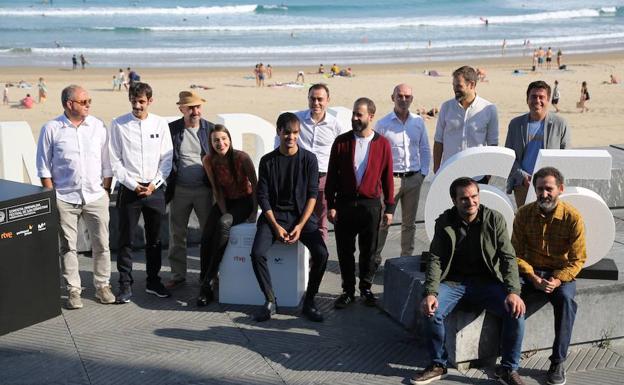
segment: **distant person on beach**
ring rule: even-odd
[[[272,75],[273,69],[271,65],[269,63],[266,68],[267,72],[268,79],[272,79]]]
[[[305,83],[305,80],[304,71],[300,70],[301,71],[298,71],[296,79],[296,83]]]
[[[133,278],[132,243],[139,219],[143,214],[145,242],[146,293],[162,298],[169,297],[171,293],[163,285],[160,278],[162,246],[160,238],[161,226],[161,219],[166,210],[164,189],[165,181],[171,172],[173,152],[172,141],[167,121],[163,118],[147,111],[153,102],[152,89],[147,83],[136,82],[130,87],[128,96],[132,111],[113,120],[110,129],[110,153],[113,172],[120,185],[117,202],[119,239],[118,244],[117,267],[119,274],[119,291],[115,301],[121,304],[131,302]]]
[[[72,69],[75,70],[77,69],[78,61],[78,60],[75,54],[72,57]]]
[[[558,105],[560,97],[559,83],[556,79],[554,82],[554,86],[552,94],[552,99],[551,103],[553,107],[554,107],[556,112],[560,112],[559,111]]]
[[[504,55],[505,53],[506,48],[507,44],[506,39],[503,39],[502,45],[501,48],[501,54]]]
[[[56,118],[45,123],[40,132],[37,149],[37,171],[43,187],[55,189],[56,203],[59,216],[59,234],[62,274],[68,297],[65,305],[67,309],[79,309],[83,307],[81,298],[82,288],[77,250],[78,228],[79,219],[83,220],[91,242],[93,270],[92,282],[95,287],[95,297],[101,304],[111,304],[116,301],[110,287],[111,263],[109,244],[109,197],[113,175],[110,163],[108,132],[102,121],[90,115],[91,98],[85,89],[75,84],[62,89],[61,98],[64,112]]]
[[[264,87],[265,85],[265,79],[267,75],[267,71],[265,65],[264,67],[263,63],[259,63],[258,68],[258,86],[260,87]]]
[[[561,49],[558,49],[556,57],[557,61],[557,65],[558,69],[562,70],[562,58],[563,54]]]
[[[26,109],[30,109],[32,108],[34,104],[34,100],[29,93],[21,101],[21,107]]]
[[[538,62],[539,52],[536,48],[533,53],[532,60],[532,71],[536,71]]]
[[[122,84],[126,90],[128,89],[128,85],[126,81],[125,73],[124,73],[123,69],[120,68],[118,73],[117,76],[118,90],[120,91],[121,89]]]
[[[337,75],[340,71],[339,67],[334,63],[330,69],[330,71],[332,75],[333,76]]]
[[[590,99],[590,95],[588,89],[586,80],[582,82],[580,98],[577,107],[581,109],[581,113],[590,111],[589,110],[588,106],[587,108],[587,103]]]
[[[545,81],[534,81],[528,85],[526,93],[526,101],[529,108],[529,112],[514,118],[509,123],[505,146],[515,151],[516,157],[507,182],[507,193],[509,194],[513,191],[517,207],[521,207],[525,202],[538,154],[541,149],[565,149],[570,147],[570,130],[565,120],[558,115],[548,111],[551,94],[551,87]]]
[[[542,69],[544,61],[545,53],[544,49],[541,47],[539,47],[538,50],[538,68],[541,69]]]
[[[477,95],[476,88],[478,80],[477,73],[473,67],[463,66],[453,72],[453,89],[455,97],[445,102],[441,106],[434,136],[433,159],[433,171],[437,173],[441,166],[453,155],[468,148],[483,146],[497,146],[499,133],[497,109],[495,105]],[[476,180],[480,183],[487,183],[489,177],[481,176]]]
[[[83,54],[81,54],[80,57],[80,61],[82,70],[84,70],[85,69],[85,65],[89,63],[88,62]]]
[[[486,82],[489,80],[486,80],[487,75],[487,71],[483,68],[476,68],[478,80],[480,82]]]
[[[547,51],[546,52],[546,62],[547,70],[549,70],[551,69],[551,65],[553,53],[551,47],[548,47]]]
[[[117,89],[118,84],[118,80],[116,75],[113,75],[112,82],[112,91],[115,91],[116,87]]]
[[[3,105],[8,105],[9,103],[9,83],[5,84],[3,92]]]
[[[128,67],[127,69],[128,73],[128,87],[131,88],[135,83],[140,82],[141,78],[136,71],[130,69],[132,68]]]
[[[609,81],[602,82],[605,84],[619,84],[620,82],[619,78],[613,74],[610,74]]]
[[[375,131],[385,137],[390,143],[393,161],[394,200],[396,205],[400,200],[402,217],[401,234],[401,256],[409,256],[414,255],[414,251],[416,224],[416,215],[418,209],[421,185],[430,168],[431,154],[425,123],[422,117],[409,111],[413,98],[412,88],[406,84],[399,84],[394,88],[391,98],[394,104],[394,110],[378,121],[375,127]],[[381,254],[385,245],[389,227],[382,226],[379,231],[377,248],[375,254],[375,259],[381,261]]]
[[[38,83],[38,103],[40,103],[41,104],[46,102],[47,96],[48,91],[47,86],[43,77],[40,77]]]
[[[325,72],[325,70],[323,65],[322,62],[319,66],[318,70],[317,71],[318,74],[324,74]]]
[[[258,87],[260,86],[259,75],[259,64],[256,64],[253,71],[255,79],[256,86]]]
[[[315,205],[314,212],[318,220],[318,225],[324,240],[327,241],[328,237],[327,208],[327,203],[325,195],[325,187],[331,147],[337,137],[348,130],[340,124],[336,117],[327,111],[330,100],[330,91],[326,84],[319,83],[313,85],[309,88],[307,97],[308,105],[308,109],[299,111],[295,113],[299,119],[301,128],[298,140],[301,147],[315,154],[318,162],[319,177],[318,192],[318,197]]]
[[[213,199],[213,193],[201,159],[210,152],[210,133],[214,128],[214,124],[202,118],[202,107],[206,101],[193,91],[180,91],[177,106],[183,117],[168,123],[173,145],[172,171],[167,178],[165,200],[169,205],[169,238],[168,257],[171,269],[171,279],[164,284],[167,289],[174,289],[184,284],[187,276],[187,239],[189,220],[191,212],[195,211],[202,234],[211,211]],[[203,245],[200,249],[201,270],[200,281],[204,282],[206,271],[202,252],[206,250]],[[208,290],[199,294],[198,305],[205,305],[211,296]]]

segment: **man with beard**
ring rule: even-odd
[[[441,106],[434,137],[433,156],[433,170],[436,174],[440,167],[453,155],[468,148],[483,146],[497,146],[499,133],[497,111],[496,106],[476,94],[476,88],[478,77],[475,69],[464,65],[453,72],[453,89],[456,97],[445,102]],[[487,183],[489,177],[480,176],[474,178],[480,183]]]
[[[576,313],[577,305],[574,299],[576,291],[575,277],[579,274],[587,258],[584,224],[580,213],[568,203],[559,200],[559,196],[564,190],[564,177],[555,167],[545,167],[533,174],[533,184],[537,197],[537,201],[521,207],[516,214],[513,227],[512,243],[515,249],[520,273],[524,280],[523,297],[528,301],[538,300],[550,302],[553,306],[555,325],[555,335],[552,354],[550,358],[551,364],[547,374],[547,383],[553,385],[562,385],[566,382],[564,364],[566,359]]]
[[[507,182],[507,193],[509,194],[513,191],[517,207],[522,206],[525,202],[536,160],[540,149],[564,149],[570,146],[570,131],[565,120],[556,114],[548,112],[551,89],[545,81],[533,81],[527,88],[527,103],[530,111],[511,120],[508,129],[505,146],[515,151],[516,157]]]
[[[190,214],[194,210],[197,216],[202,233],[212,205],[212,192],[209,181],[202,164],[202,157],[210,152],[209,134],[214,127],[212,123],[202,118],[202,104],[206,101],[193,91],[180,91],[177,104],[183,117],[168,124],[173,143],[173,150],[172,171],[167,179],[166,200],[169,204],[169,244],[168,257],[171,269],[171,279],[164,285],[169,289],[173,289],[185,283],[187,270],[187,234]]]
[[[147,278],[146,292],[163,298],[171,295],[161,282],[159,275],[161,267],[161,246],[160,237],[161,217],[165,212],[165,201],[163,185],[171,170],[172,156],[172,142],[168,125],[164,118],[148,112],[148,108],[153,101],[151,88],[147,83],[135,82],[130,87],[128,96],[133,112],[120,116],[112,121],[110,133],[110,155],[113,172],[120,184],[117,200],[117,206],[119,213],[119,233],[117,265],[119,273],[120,290],[117,296],[117,303],[129,303],[133,294],[131,288],[133,282],[131,249],[133,235],[136,229],[140,215],[143,214],[145,234],[145,254]]]
[[[359,254],[359,287],[361,296],[367,306],[375,306],[377,299],[371,290],[373,279],[379,263],[374,258],[381,219],[381,226],[389,226],[395,206],[394,201],[393,164],[390,144],[386,138],[372,130],[372,123],[376,109],[374,102],[367,98],[360,98],[355,101],[351,121],[353,130],[337,137],[332,147],[329,162],[326,188],[325,188],[328,207],[328,220],[334,224],[338,256],[342,280],[343,293],[334,301],[334,306],[339,309],[345,308],[355,301],[355,238],[358,237]],[[385,205],[383,216],[381,203],[382,193]]]
[[[413,98],[412,89],[406,84],[400,84],[395,87],[391,97],[394,104],[394,110],[377,122],[375,131],[387,138],[391,145],[393,160],[393,173],[394,179],[395,203],[400,200],[401,204],[402,223],[401,228],[401,256],[408,256],[413,255],[414,247],[415,223],[419,200],[421,186],[425,177],[428,173],[431,157],[427,133],[423,118],[409,111]],[[388,232],[388,226],[381,226],[376,255],[379,264]]]

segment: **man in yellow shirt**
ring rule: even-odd
[[[563,364],[566,358],[578,304],[574,300],[576,289],[575,278],[581,270],[587,258],[584,223],[579,212],[569,204],[559,200],[559,196],[564,190],[564,177],[555,167],[545,167],[536,172],[533,177],[533,183],[537,196],[537,200],[520,208],[514,220],[512,242],[517,255],[520,274],[524,281],[523,290],[523,297],[532,299],[536,297],[547,300],[552,304],[554,312],[555,336],[551,358],[551,363],[547,376],[547,383],[553,385],[565,384],[565,370]]]

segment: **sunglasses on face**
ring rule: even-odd
[[[87,99],[83,100],[71,100],[71,102],[76,103],[82,106],[86,106],[88,103],[88,105],[92,104],[92,99]]]

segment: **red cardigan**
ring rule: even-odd
[[[390,144],[386,138],[375,132],[370,144],[368,161],[362,181],[358,188],[357,185],[353,161],[355,150],[354,132],[350,131],[338,136],[332,145],[325,189],[325,193],[329,209],[335,208],[338,201],[352,201],[359,198],[370,198],[379,199],[383,196],[386,213],[393,213],[395,208],[394,195],[393,168],[393,162]]]

